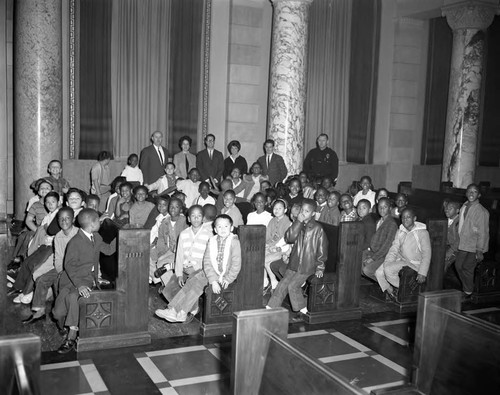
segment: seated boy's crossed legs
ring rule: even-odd
[[[306,309],[307,301],[303,295],[302,286],[306,280],[311,276],[307,274],[303,274],[287,269],[284,276],[278,284],[268,303],[269,308],[273,308],[280,307],[288,293],[289,295],[293,311],[300,311]]]

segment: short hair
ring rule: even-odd
[[[292,182],[297,182],[299,185],[300,189],[302,188],[301,185],[300,179],[294,176],[295,177],[293,177],[289,180],[288,185],[290,186]]]
[[[168,195],[158,195],[156,198],[156,205],[160,199],[161,200],[162,200],[168,204],[166,205],[168,205],[171,199]]]
[[[177,199],[183,206],[183,202],[181,198],[180,198],[181,196],[184,200],[185,199],[187,195],[181,191],[176,191],[172,196],[170,203],[172,203],[172,200]]]
[[[143,185],[139,185],[133,188],[133,193],[134,195],[138,193],[138,191],[143,190],[146,194],[147,195],[149,191],[148,192],[148,188]]]
[[[97,157],[97,161],[101,162],[107,159],[111,159],[112,158],[112,154],[108,151],[104,150],[99,153]]]
[[[94,200],[95,200],[100,203],[100,197],[98,195],[94,194],[90,194],[86,196],[85,202],[87,205],[89,201]]]
[[[457,209],[460,209],[461,207],[461,203],[455,200],[451,200],[447,202],[446,206],[450,206],[449,205],[453,206]]]
[[[133,158],[136,157],[134,158],[138,159],[138,155],[134,153],[133,153],[129,155],[127,159],[127,165],[130,165]]]
[[[235,190],[230,189],[226,191],[225,191],[223,195],[225,197],[227,195],[232,195],[234,199],[235,197],[236,199],[236,195],[234,191]]]
[[[50,168],[50,166],[54,163],[58,163],[61,167],[62,169],[62,164],[60,160],[54,159],[50,161],[47,167]]]
[[[211,134],[207,134],[204,140],[206,142],[209,137],[213,137],[214,141],[215,141],[216,138],[215,135],[210,133]]]
[[[123,184],[121,183],[126,182],[126,177],[120,176],[118,176],[114,178],[110,185],[111,190],[114,192],[118,184]]]
[[[479,187],[476,183],[472,183],[468,185],[466,189],[467,191],[470,188],[474,187],[474,188],[478,190],[479,193],[480,189]]]
[[[315,200],[317,195],[320,191],[323,191],[327,197],[329,194],[329,193],[327,189],[323,187],[319,187],[316,191],[314,195]]]
[[[67,201],[69,197],[72,193],[74,193],[79,194],[83,202],[84,201],[85,201],[87,195],[86,194],[86,193],[79,189],[75,187],[70,187],[72,188],[69,188],[65,195]]]
[[[188,209],[187,214],[188,218],[191,215],[194,210],[200,210],[200,211],[202,214],[203,217],[203,207],[200,205],[196,204],[194,205],[193,205]]]
[[[275,141],[272,139],[266,139],[264,143],[264,146],[269,143],[273,145],[274,148],[275,144]]]
[[[316,140],[317,141],[318,141],[320,137],[326,137],[327,140],[329,140],[329,138],[327,134],[326,133],[323,133],[319,134]]]
[[[317,207],[317,203],[313,200],[308,198],[304,198],[302,201],[301,206],[307,205],[311,207],[314,210],[312,211],[316,211]]]
[[[128,187],[131,191],[133,190],[133,186],[130,182],[126,181],[124,182],[120,185],[120,190],[124,187]]]
[[[48,198],[52,197],[59,201],[60,197],[58,193],[55,191],[51,191],[46,194],[44,198],[44,202],[46,202]]]
[[[203,207],[203,212],[204,218],[205,218],[210,221],[212,221],[216,218],[217,214],[217,209],[215,205],[211,204],[205,204]]]
[[[200,173],[199,169],[195,167],[194,167],[190,169],[188,173],[188,175],[190,175],[194,172],[196,171],[196,172]]]
[[[403,209],[401,213],[401,218],[405,212],[410,212],[412,216],[412,217],[416,217],[416,214],[415,209],[410,207],[407,207]]]
[[[169,207],[174,203],[178,203],[181,207],[182,208],[183,206],[183,204],[182,200],[176,197],[172,197],[169,202]]]
[[[238,150],[239,151],[241,150],[241,146],[240,142],[236,140],[231,140],[227,146],[227,150],[230,152],[232,147],[236,147]]]
[[[403,197],[407,203],[408,201],[408,196],[404,193],[397,193],[395,196],[395,200],[399,199],[397,198],[399,197]]]
[[[38,192],[39,188],[40,188],[41,184],[45,183],[48,184],[53,190],[53,186],[52,183],[48,180],[44,178],[40,178],[32,183],[29,187],[37,192]]]
[[[74,210],[71,208],[67,206],[65,206],[60,208],[57,214],[57,218],[58,217],[63,213],[67,213],[72,217],[70,218],[74,219]]]
[[[379,188],[376,193],[375,197],[376,201],[379,197],[381,191],[385,191],[388,197],[389,195],[389,191],[385,188]]]
[[[352,202],[353,202],[353,198],[350,194],[346,193],[345,193],[341,195],[339,200],[343,199],[342,198],[346,197]]]
[[[286,200],[279,198],[273,201],[272,205],[273,210],[275,206],[277,204],[282,204],[284,208],[285,212],[287,210],[288,206]]]
[[[229,215],[225,214],[221,214],[217,216],[216,217],[214,221],[214,227],[219,219],[224,219],[228,220],[231,226],[233,226],[233,220]]]
[[[379,204],[382,202],[388,203],[386,204],[388,205],[390,209],[392,205],[392,202],[390,198],[386,197],[383,197],[378,200],[378,204]]]
[[[260,180],[260,185],[264,184],[265,183],[269,184],[270,188],[272,186],[271,182],[268,180],[262,180],[261,182]]]
[[[265,192],[267,199],[268,197],[271,201],[272,203],[278,196],[278,194],[276,190],[272,188],[268,188]]]
[[[232,187],[232,181],[229,179],[225,179],[221,181],[220,186],[222,187],[223,184],[230,184]]]
[[[367,205],[370,210],[371,206],[371,202],[369,200],[365,199],[362,199],[358,201],[358,207],[362,204]]]
[[[99,220],[99,216],[97,212],[95,210],[87,208],[83,208],[80,212],[77,217],[78,222],[84,230],[89,227],[92,223]]]
[[[336,196],[337,200],[341,201],[340,200],[341,194],[337,191],[333,191],[329,193],[328,196],[329,197],[333,195]]]
[[[250,174],[251,173],[253,172],[253,168],[256,166],[260,167],[262,170],[262,165],[261,167],[260,163],[256,162],[254,162],[251,166],[249,170]]]
[[[262,192],[258,192],[254,194],[251,200],[252,203],[254,203],[258,196],[259,197],[260,197],[264,199],[264,203],[266,201],[266,197]]]
[[[208,182],[204,181],[202,181],[199,185],[199,186],[198,190],[201,191],[202,187],[206,187],[205,186],[210,190],[210,184]]]
[[[359,181],[360,185],[362,181],[363,182],[364,179],[368,181],[369,182],[371,186],[373,186],[371,177],[366,175],[362,176],[360,179],[360,183]]]
[[[180,138],[178,144],[180,149],[182,149],[182,144],[185,140],[186,141],[188,142],[190,147],[192,146],[192,138],[186,135]]]

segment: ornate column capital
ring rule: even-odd
[[[498,9],[497,5],[489,1],[470,0],[466,0],[450,4],[442,7],[442,15],[445,16],[449,25],[453,31],[461,29],[473,29],[484,30],[491,24]]]
[[[306,3],[304,4],[309,5],[315,0],[271,0],[271,2],[274,6],[275,5],[278,3]]]

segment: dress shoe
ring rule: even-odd
[[[154,277],[159,278],[170,269],[170,265],[168,264],[165,265],[157,269],[154,273]]]
[[[69,332],[67,328],[63,327],[61,330],[58,326],[58,332],[61,337],[65,337],[67,336]]]
[[[33,292],[29,292],[31,293],[25,295],[22,293],[21,293],[15,298],[13,300],[14,303],[30,304],[32,302],[33,296]]]
[[[294,323],[303,322],[305,321],[306,314],[303,313],[299,311],[290,319],[290,322]]]
[[[22,321],[23,324],[30,324],[34,323],[43,319],[45,319],[46,315],[45,313],[39,316],[36,316],[36,314],[33,314],[28,318]]]
[[[65,354],[71,351],[77,350],[76,349],[76,344],[77,344],[76,340],[72,339],[66,339],[63,344],[59,347],[58,352],[58,353],[63,354]]]

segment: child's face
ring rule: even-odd
[[[58,205],[58,201],[54,196],[53,198],[52,196],[45,199],[45,206],[50,213],[54,212],[57,209]]]
[[[98,232],[100,228],[100,222],[98,218],[96,218],[91,224],[90,228],[91,228],[91,233]]]
[[[70,194],[67,199],[68,206],[74,210],[80,208],[82,205],[83,201],[81,196],[80,195],[80,194],[74,192]]]
[[[175,169],[174,165],[170,164],[168,165],[167,165],[165,169],[165,173],[168,175],[173,175],[175,171]]]
[[[292,195],[296,195],[299,193],[300,189],[300,182],[297,180],[293,180],[290,184],[290,194]]]
[[[94,209],[92,210],[98,211],[99,206],[99,202],[95,199],[89,199],[87,203],[87,208]]]
[[[196,170],[191,170],[190,174],[189,172],[189,177],[192,182],[195,183],[200,180],[200,175],[198,171]]]
[[[221,237],[224,238],[228,236],[229,236],[233,229],[233,227],[228,219],[224,218],[220,218],[216,220],[215,227],[215,233]]]
[[[389,205],[386,201],[382,201],[378,203],[378,211],[379,215],[383,218],[385,218],[389,215],[390,211],[390,209]]]
[[[301,207],[297,205],[294,205],[291,209],[290,216],[292,220],[295,220],[300,212],[301,211]]]
[[[262,171],[261,166],[257,164],[255,164],[252,168],[252,172],[254,176],[260,175]]]
[[[232,180],[236,180],[240,179],[241,175],[241,173],[239,169],[235,168],[234,168],[231,173],[231,177],[234,179]]]
[[[411,230],[413,228],[416,218],[411,212],[411,211],[406,210],[408,211],[403,212],[402,216],[401,217],[401,221],[403,225],[407,230]]]
[[[299,176],[299,179],[302,186],[306,185],[308,181],[307,176],[305,173],[301,173]]]
[[[232,184],[231,181],[226,179],[227,180],[222,181],[221,185],[221,189],[223,192],[228,190],[232,188]]]
[[[168,210],[168,204],[165,200],[161,199],[159,199],[157,205],[157,209],[160,214],[165,215],[167,214]]]
[[[383,197],[384,197],[388,198],[388,194],[385,190],[381,190],[378,194],[377,200],[378,198],[378,200],[382,198]]]
[[[404,196],[400,195],[398,195],[395,203],[398,208],[399,209],[404,208],[406,206],[407,202],[406,198]]]
[[[224,194],[224,206],[227,208],[229,208],[233,206],[235,201],[235,197],[232,194],[228,193],[229,194]]]
[[[360,218],[363,218],[369,214],[370,210],[370,209],[366,203],[359,203],[357,207],[357,213]]]
[[[209,191],[209,187],[206,185],[202,185],[200,188],[199,192],[201,196],[205,199],[208,195]]]
[[[120,193],[123,198],[126,199],[130,198],[131,194],[131,190],[129,186],[125,185],[120,188]]]
[[[62,170],[61,166],[59,163],[55,162],[53,163],[51,163],[48,169],[49,173],[55,178],[58,178]]]
[[[326,200],[327,199],[327,195],[324,190],[321,190],[321,189],[317,191],[316,196],[316,200],[319,205],[323,204]]]
[[[120,194],[120,187],[122,183],[120,182],[116,184],[115,188],[115,192],[118,194]]]
[[[332,186],[332,182],[330,178],[324,178],[322,182],[322,186],[327,189],[331,188]]]
[[[279,218],[283,217],[285,213],[285,209],[283,204],[281,203],[276,203],[273,208],[273,212],[274,216]]]
[[[303,216],[304,217],[304,221],[308,221],[309,220],[313,217],[314,213],[314,212],[313,208],[309,205],[307,204],[303,204],[300,210],[300,212]]]
[[[191,225],[195,228],[197,228],[201,226],[203,222],[203,213],[201,209],[195,209],[193,210],[192,210],[189,216],[189,218]]]
[[[68,230],[72,227],[73,221],[73,217],[66,209],[58,214],[58,223],[60,227],[63,231],[67,231]]]
[[[147,193],[142,188],[138,190],[137,191],[135,194],[135,198],[137,201],[138,202],[144,202],[147,196]]]
[[[135,156],[130,159],[130,166],[134,168],[138,165],[138,158]]]
[[[455,206],[457,205],[451,204],[447,204],[445,208],[445,214],[447,218],[453,218],[457,215],[459,211],[458,207]]]
[[[260,191],[264,193],[265,191],[271,187],[270,183],[266,182],[262,182],[261,184]]]
[[[360,184],[361,188],[365,191],[368,191],[370,189],[371,185],[370,181],[368,179],[364,178],[362,178]]]
[[[38,195],[42,198],[46,196],[52,189],[53,188],[49,185],[51,184],[45,183],[45,182],[40,184],[38,191]]]
[[[344,197],[341,197],[340,204],[343,209],[347,212],[350,212],[353,207],[353,203],[350,197],[346,196],[342,196]]]
[[[327,203],[328,207],[332,208],[338,206],[339,201],[338,200],[337,196],[334,194],[332,194],[328,196],[328,200]]]
[[[266,202],[264,197],[259,195],[259,196],[256,197],[254,201],[254,205],[257,212],[260,213],[264,211]]]
[[[173,219],[177,219],[179,216],[181,212],[182,207],[180,203],[177,201],[172,201],[174,202],[170,202],[169,209],[169,213],[172,218]]]
[[[479,199],[480,195],[481,197],[479,190],[474,186],[467,188],[466,195],[467,199],[469,202],[473,202]]]

